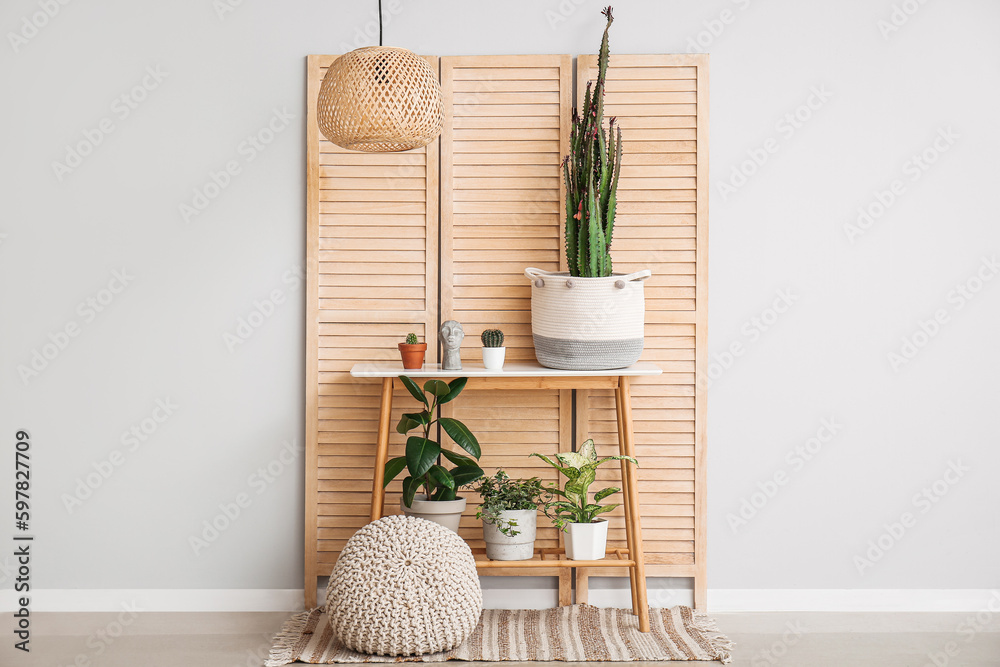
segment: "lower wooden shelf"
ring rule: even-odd
[[[536,549],[534,558],[527,560],[491,560],[486,557],[484,551],[478,549],[473,551],[478,569],[511,568],[535,568],[614,567],[632,567],[636,562],[625,554],[629,553],[627,548],[616,548],[607,550],[606,555],[616,557],[599,560],[572,560],[567,558],[563,549]]]

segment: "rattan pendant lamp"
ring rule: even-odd
[[[317,102],[318,128],[328,140],[345,149],[367,152],[394,152],[410,150],[427,145],[441,133],[443,122],[443,105],[440,85],[436,74],[424,59],[405,49],[382,46],[382,12],[379,0],[379,46],[360,48],[341,56],[330,65],[322,83]]]

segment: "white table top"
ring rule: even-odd
[[[505,363],[501,370],[488,370],[480,363],[464,363],[461,370],[441,370],[439,364],[425,364],[421,370],[403,369],[401,362],[362,362],[354,365],[351,370],[352,377],[397,377],[403,375],[410,377],[429,377],[433,378],[454,377],[591,377],[620,376],[649,376],[662,374],[662,370],[653,363],[640,362],[623,369],[584,371],[563,370],[546,368],[534,362]]]

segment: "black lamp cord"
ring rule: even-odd
[[[379,46],[383,46],[382,27],[382,1],[378,0],[378,7],[379,29]]]

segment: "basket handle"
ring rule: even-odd
[[[529,267],[524,270],[524,274],[529,280],[534,281],[538,279],[552,274],[553,272],[548,271],[532,267]]]
[[[645,280],[651,276],[651,270],[647,269],[637,271],[622,277],[626,282],[638,280],[639,281]]]

